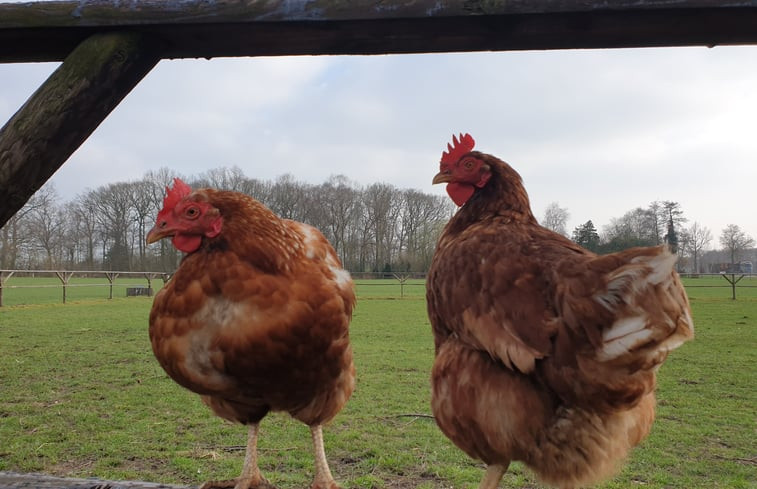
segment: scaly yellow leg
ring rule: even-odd
[[[340,489],[334,480],[332,475],[326,458],[323,439],[322,429],[322,425],[314,425],[310,427],[313,442],[315,463],[315,471],[314,482],[310,489]]]

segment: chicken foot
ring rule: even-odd
[[[334,480],[329,467],[325,454],[322,429],[322,425],[319,424],[310,426],[313,444],[315,461],[315,472],[314,481],[310,489],[341,489]]]
[[[497,489],[500,481],[507,470],[509,464],[502,465],[498,464],[491,464],[493,465],[488,465],[484,477],[479,486],[479,489]]]
[[[202,485],[199,489],[275,489],[260,473],[257,462],[257,444],[259,425],[258,423],[250,425],[245,458],[242,473],[238,478],[224,481],[209,481]]]

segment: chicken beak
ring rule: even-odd
[[[148,233],[146,237],[146,243],[151,244],[156,242],[164,238],[174,235],[174,230],[168,227],[166,222],[164,221],[160,223],[157,223]]]
[[[447,183],[451,182],[452,180],[452,175],[450,172],[446,171],[442,171],[435,175],[435,176],[432,181],[432,184]]]

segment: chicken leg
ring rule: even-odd
[[[313,483],[310,489],[340,489],[334,480],[326,459],[322,431],[322,425],[319,424],[310,426],[313,443],[315,462],[315,474]]]
[[[241,475],[235,479],[224,481],[208,481],[199,488],[201,489],[275,489],[260,473],[257,462],[257,443],[259,424],[255,423],[250,425],[245,458]]]
[[[483,479],[479,485],[479,489],[497,489],[500,481],[507,470],[509,464],[503,465],[495,464],[487,465],[487,469]]]

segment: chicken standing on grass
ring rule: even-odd
[[[284,411],[311,427],[315,456],[314,489],[337,489],[324,454],[322,426],[338,413],[354,391],[355,375],[348,329],[355,300],[354,287],[349,273],[343,270],[333,248],[318,230],[305,224],[281,219],[259,202],[240,193],[210,189],[193,190],[179,179],[169,188],[155,226],[146,237],[149,244],[170,236],[175,247],[186,254],[175,274],[155,298],[150,317],[149,333],[155,356],[171,378],[184,387],[199,394],[217,416],[250,426],[243,472],[237,480],[206,483],[202,488],[233,487],[240,489],[270,487],[258,469],[256,447],[259,421],[270,411]]]
[[[440,169],[432,183],[447,183],[447,192],[460,208],[448,223],[439,240],[427,281],[428,311],[434,334],[436,357],[432,372],[432,408],[440,430],[468,455],[488,465],[480,489],[496,489],[511,460],[523,461],[544,482],[564,489],[592,485],[613,474],[632,448],[648,435],[654,418],[656,372],[670,351],[693,337],[693,326],[687,296],[673,267],[676,259],[664,246],[630,249],[600,257],[538,224],[531,211],[528,197],[517,172],[496,157],[473,150],[474,139],[468,134],[455,138],[442,155]]]

